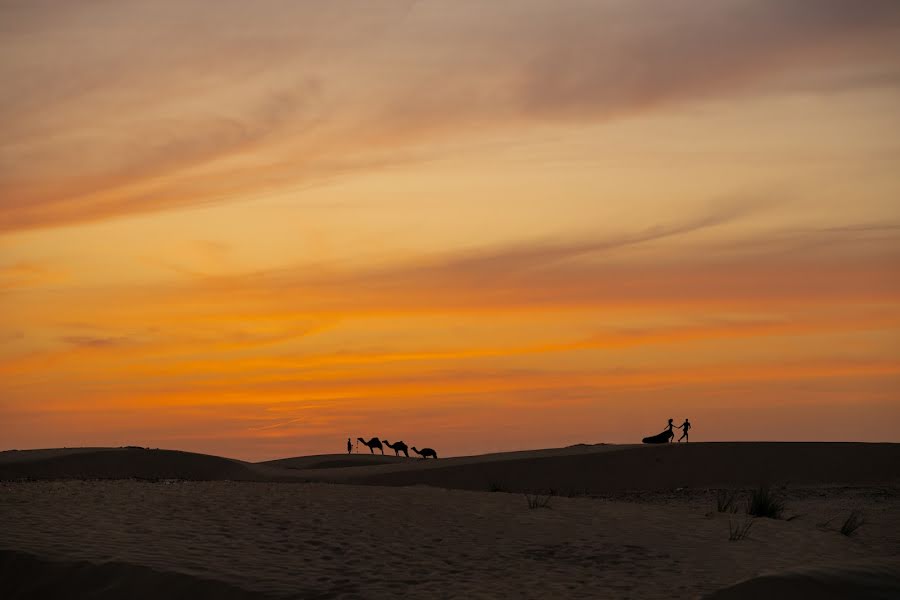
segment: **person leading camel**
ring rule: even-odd
[[[412,447],[413,452],[420,455],[423,459],[427,459],[430,455],[431,456],[436,459],[438,458],[436,451],[430,448],[423,448],[420,452],[416,447]]]
[[[373,438],[367,442],[367,441],[360,437],[358,440],[366,446],[369,447],[371,453],[374,454],[374,448],[377,447],[381,452],[383,456],[384,453],[382,444],[380,440],[376,437]]]
[[[399,452],[403,452],[406,457],[409,458],[408,447],[403,441],[399,441],[393,444],[392,444],[386,439],[382,441],[386,446],[395,451],[395,455],[399,457]]]

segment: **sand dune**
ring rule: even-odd
[[[13,598],[117,597],[278,598],[466,597],[694,598],[715,593],[714,598],[828,597],[820,586],[862,599],[896,584],[894,571],[847,570],[843,567],[888,560],[900,565],[900,444],[700,443],[665,447],[597,445],[430,460],[364,454],[299,457],[256,464],[184,452],[127,448],[0,452],[0,577]],[[715,487],[750,488],[765,482],[774,485],[793,520],[756,519],[746,540],[729,541],[729,525],[751,520],[742,510],[735,514],[715,511]],[[492,492],[553,489],[549,508],[531,510],[522,494]],[[852,510],[862,510],[867,523],[851,537],[840,534],[840,524]]]
[[[826,568],[796,569],[780,573],[758,576],[725,588],[706,596],[706,600],[756,600],[762,598],[769,600],[812,598],[819,600],[888,600],[900,598],[900,562],[877,562],[858,565],[839,565]]]
[[[113,579],[124,564],[218,581],[252,592],[279,597],[373,598],[401,595],[418,598],[499,597],[544,598],[695,598],[740,581],[801,566],[820,567],[897,556],[900,506],[896,493],[878,500],[866,492],[852,496],[850,503],[866,502],[868,524],[855,539],[817,526],[818,516],[789,521],[758,519],[748,540],[728,541],[728,523],[734,516],[709,512],[715,504],[707,497],[693,503],[655,504],[579,498],[554,498],[549,508],[530,510],[521,494],[445,490],[425,486],[391,487],[319,484],[315,483],[90,481],[0,483],[0,547],[54,560],[114,564]],[[843,512],[841,501],[825,505],[825,511]],[[790,502],[805,514],[809,512],[798,499]]]
[[[397,463],[409,459],[368,454],[308,456],[253,463],[209,455],[170,450],[129,447],[125,448],[77,448],[0,451],[0,480],[107,479],[154,479],[264,481],[303,481],[309,478],[299,471],[336,470],[349,467],[365,467]]]
[[[148,479],[216,480],[267,480],[270,475],[250,464],[214,456],[169,450],[154,450],[135,448],[81,448],[67,449],[21,451],[9,451],[0,453],[0,480],[35,479],[125,479],[129,478]]]
[[[168,479],[258,481],[312,481],[392,486],[420,485],[480,491],[499,488],[509,491],[555,491],[559,493],[599,494],[637,490],[665,490],[681,488],[747,487],[761,485],[850,485],[900,483],[900,444],[755,442],[751,443],[700,443],[653,446],[631,445],[581,445],[565,448],[502,453],[431,460],[366,454],[334,454],[281,459],[254,464],[220,457],[168,450],[150,450],[130,448],[107,448],[12,451],[0,453],[0,480],[33,479]]]
[[[267,461],[255,464],[272,467],[299,470],[338,469],[353,467],[363,467],[401,463],[410,459],[390,455],[372,454],[336,454],[305,456]]]
[[[113,561],[98,563],[81,560],[48,560],[23,552],[0,550],[0,579],[2,583],[3,597],[7,600],[28,600],[40,598],[90,598],[94,600],[119,600],[123,598],[138,600],[214,598],[224,600],[265,600],[267,596],[211,579],[207,579],[169,571],[160,571],[146,567]]]
[[[337,470],[298,471],[298,475],[313,480],[389,486],[423,484],[455,489],[486,490],[498,487],[508,491],[554,490],[559,493],[579,493],[598,494],[634,490],[663,490],[680,488],[749,487],[760,485],[796,485],[900,483],[900,444],[832,443],[761,443],[702,443],[654,446],[628,446],[604,445],[444,459],[435,461],[417,459],[396,464]]]

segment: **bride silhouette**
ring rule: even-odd
[[[673,420],[671,417],[668,421],[668,425],[664,431],[656,435],[643,438],[642,442],[648,444],[661,444],[670,442],[674,436],[673,428],[674,428]]]

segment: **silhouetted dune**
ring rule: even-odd
[[[699,443],[652,446],[598,446],[444,459],[429,462],[418,460],[398,464],[345,470],[325,470],[302,472],[309,479],[375,485],[422,485],[483,491],[494,484],[510,491],[554,490],[560,493],[604,493],[633,490],[663,490],[684,487],[734,487],[791,484],[804,485],[888,483],[900,483],[900,444],[747,442],[743,443]]]
[[[404,457],[391,456],[378,454],[374,455],[366,453],[367,454],[338,454],[318,455],[279,459],[255,464],[288,469],[310,469],[310,470],[367,466],[393,464],[411,460]]]
[[[791,484],[795,485],[900,483],[900,444],[833,443],[729,442],[658,445],[596,445],[427,460],[366,454],[334,454],[281,459],[254,464],[215,456],[176,451],[132,448],[107,448],[10,451],[0,453],[0,480],[37,479],[162,479],[272,481],[312,481],[397,486],[418,484],[480,491],[496,485],[510,491],[554,490],[560,493],[605,493],[636,490],[664,490],[685,487],[737,487]]]
[[[9,451],[0,453],[0,480],[37,479],[124,479],[128,478],[151,479],[219,480],[267,480],[277,477],[276,472],[238,461],[214,456],[169,450],[154,450],[135,448],[83,448],[69,449],[21,451]]]
[[[180,573],[160,571],[148,567],[119,562],[94,563],[86,561],[66,561],[45,559],[27,553],[9,550],[0,550],[0,580],[2,584],[3,598],[7,600],[82,598],[98,600],[118,600],[122,598],[137,600],[214,598],[224,600],[263,600],[269,596],[243,590],[237,587],[221,582]]]
[[[814,598],[818,600],[884,600],[900,598],[900,563],[885,563],[876,565],[848,566],[828,568],[800,569],[755,577],[720,590],[707,596],[705,600],[754,600],[762,598],[769,600],[792,600],[800,598]]]

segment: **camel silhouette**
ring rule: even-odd
[[[423,459],[427,459],[428,456],[433,456],[436,460],[438,457],[436,451],[430,448],[423,448],[420,452],[416,447],[412,447],[413,452],[420,455]]]
[[[409,458],[408,450],[408,446],[404,442],[400,441],[392,444],[386,439],[381,441],[388,447],[395,451],[395,455],[399,456],[399,452],[403,452],[406,457]]]
[[[383,449],[382,443],[377,437],[373,438],[367,442],[367,441],[360,437],[358,439],[361,443],[369,448],[371,453],[374,454],[374,448],[376,447],[380,449],[382,454],[384,454]]]

